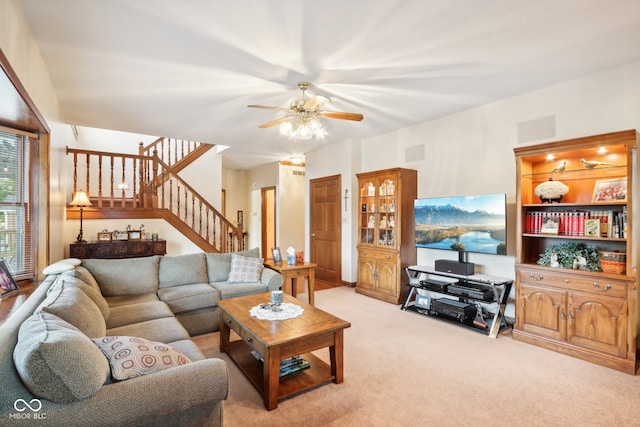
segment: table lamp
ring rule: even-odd
[[[79,233],[77,237],[76,243],[86,243],[86,240],[83,239],[83,208],[87,206],[91,206],[92,205],[86,193],[82,190],[78,190],[70,204],[75,207],[80,207],[80,229]]]

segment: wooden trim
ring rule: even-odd
[[[41,133],[50,133],[50,129],[47,124],[44,118],[20,81],[17,75],[11,66],[8,59],[0,47],[0,67],[16,90],[18,94],[28,109],[31,116],[21,117],[19,121],[11,124],[24,131],[38,131]],[[31,124],[35,124],[38,128],[32,128]],[[31,120],[26,120],[30,118],[34,119],[35,123]]]
[[[21,135],[26,136],[30,138],[39,139],[39,134],[25,131],[11,127],[5,126],[0,125],[0,131],[3,131]]]

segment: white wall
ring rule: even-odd
[[[49,259],[54,260],[63,258],[65,245],[72,241],[75,236],[65,234],[65,190],[67,186],[67,178],[64,167],[65,146],[73,137],[70,127],[65,125],[58,108],[58,100],[49,75],[22,8],[21,2],[17,0],[0,1],[0,47],[32,100],[45,119],[50,129],[50,209],[48,221],[49,228],[41,227],[40,233],[49,235]],[[43,218],[47,221],[46,202],[42,200],[39,204]],[[49,262],[43,254],[39,254],[39,269]]]
[[[277,196],[276,211],[277,216],[276,233],[276,240],[284,255],[287,248],[292,247],[297,251],[305,251],[305,216],[306,206],[303,202],[305,199],[305,166],[280,165],[279,178],[277,190]],[[307,257],[306,251],[304,256]]]
[[[344,198],[345,189],[348,193],[347,210],[344,209],[344,199],[341,204],[342,220],[341,238],[342,242],[342,269],[341,276],[343,281],[355,283],[357,276],[357,203],[358,188],[355,173],[360,172],[361,156],[361,142],[357,140],[346,141],[322,145],[318,148],[305,154],[307,184],[305,202],[305,206],[309,207],[309,180],[319,178],[336,175],[341,175],[341,194]],[[309,236],[309,214],[307,211],[305,223],[305,236]],[[304,251],[309,254],[309,242],[307,237]]]
[[[340,173],[344,188],[353,196],[356,192],[355,173],[395,167],[418,169],[418,197],[496,193],[507,193],[509,257],[469,254],[470,261],[475,262],[482,273],[514,278],[515,246],[515,163],[513,149],[520,145],[532,144],[628,129],[640,129],[640,62],[590,75],[389,133],[360,141],[346,141],[327,145],[306,153],[307,180]],[[352,197],[349,204],[349,210],[343,218],[342,244],[343,248],[343,280],[353,282],[357,279],[355,236],[357,213],[356,200]],[[518,123],[549,116],[555,118],[555,135],[519,144]],[[457,254],[447,251],[418,249],[418,264],[432,264],[434,260],[442,258],[457,259]],[[424,159],[415,161],[416,156],[406,156],[406,149],[415,150],[416,146],[424,148]]]

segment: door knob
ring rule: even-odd
[[[316,234],[314,233],[311,234],[312,237],[316,237]]]

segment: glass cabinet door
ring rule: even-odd
[[[360,221],[360,243],[369,244],[374,244],[375,235],[376,213],[376,186],[374,181],[364,181],[360,188],[360,202],[361,206]]]
[[[395,245],[394,233],[395,219],[395,206],[396,202],[395,197],[395,182],[391,179],[387,178],[380,181],[378,188],[378,202],[379,206],[378,219],[378,245],[391,246]]]
[[[360,190],[360,217],[359,221],[360,233],[359,239],[361,244],[369,244],[379,246],[396,246],[395,232],[396,220],[396,206],[397,202],[396,191],[396,180],[391,176],[389,177],[381,177],[377,179],[366,180],[361,183]]]

